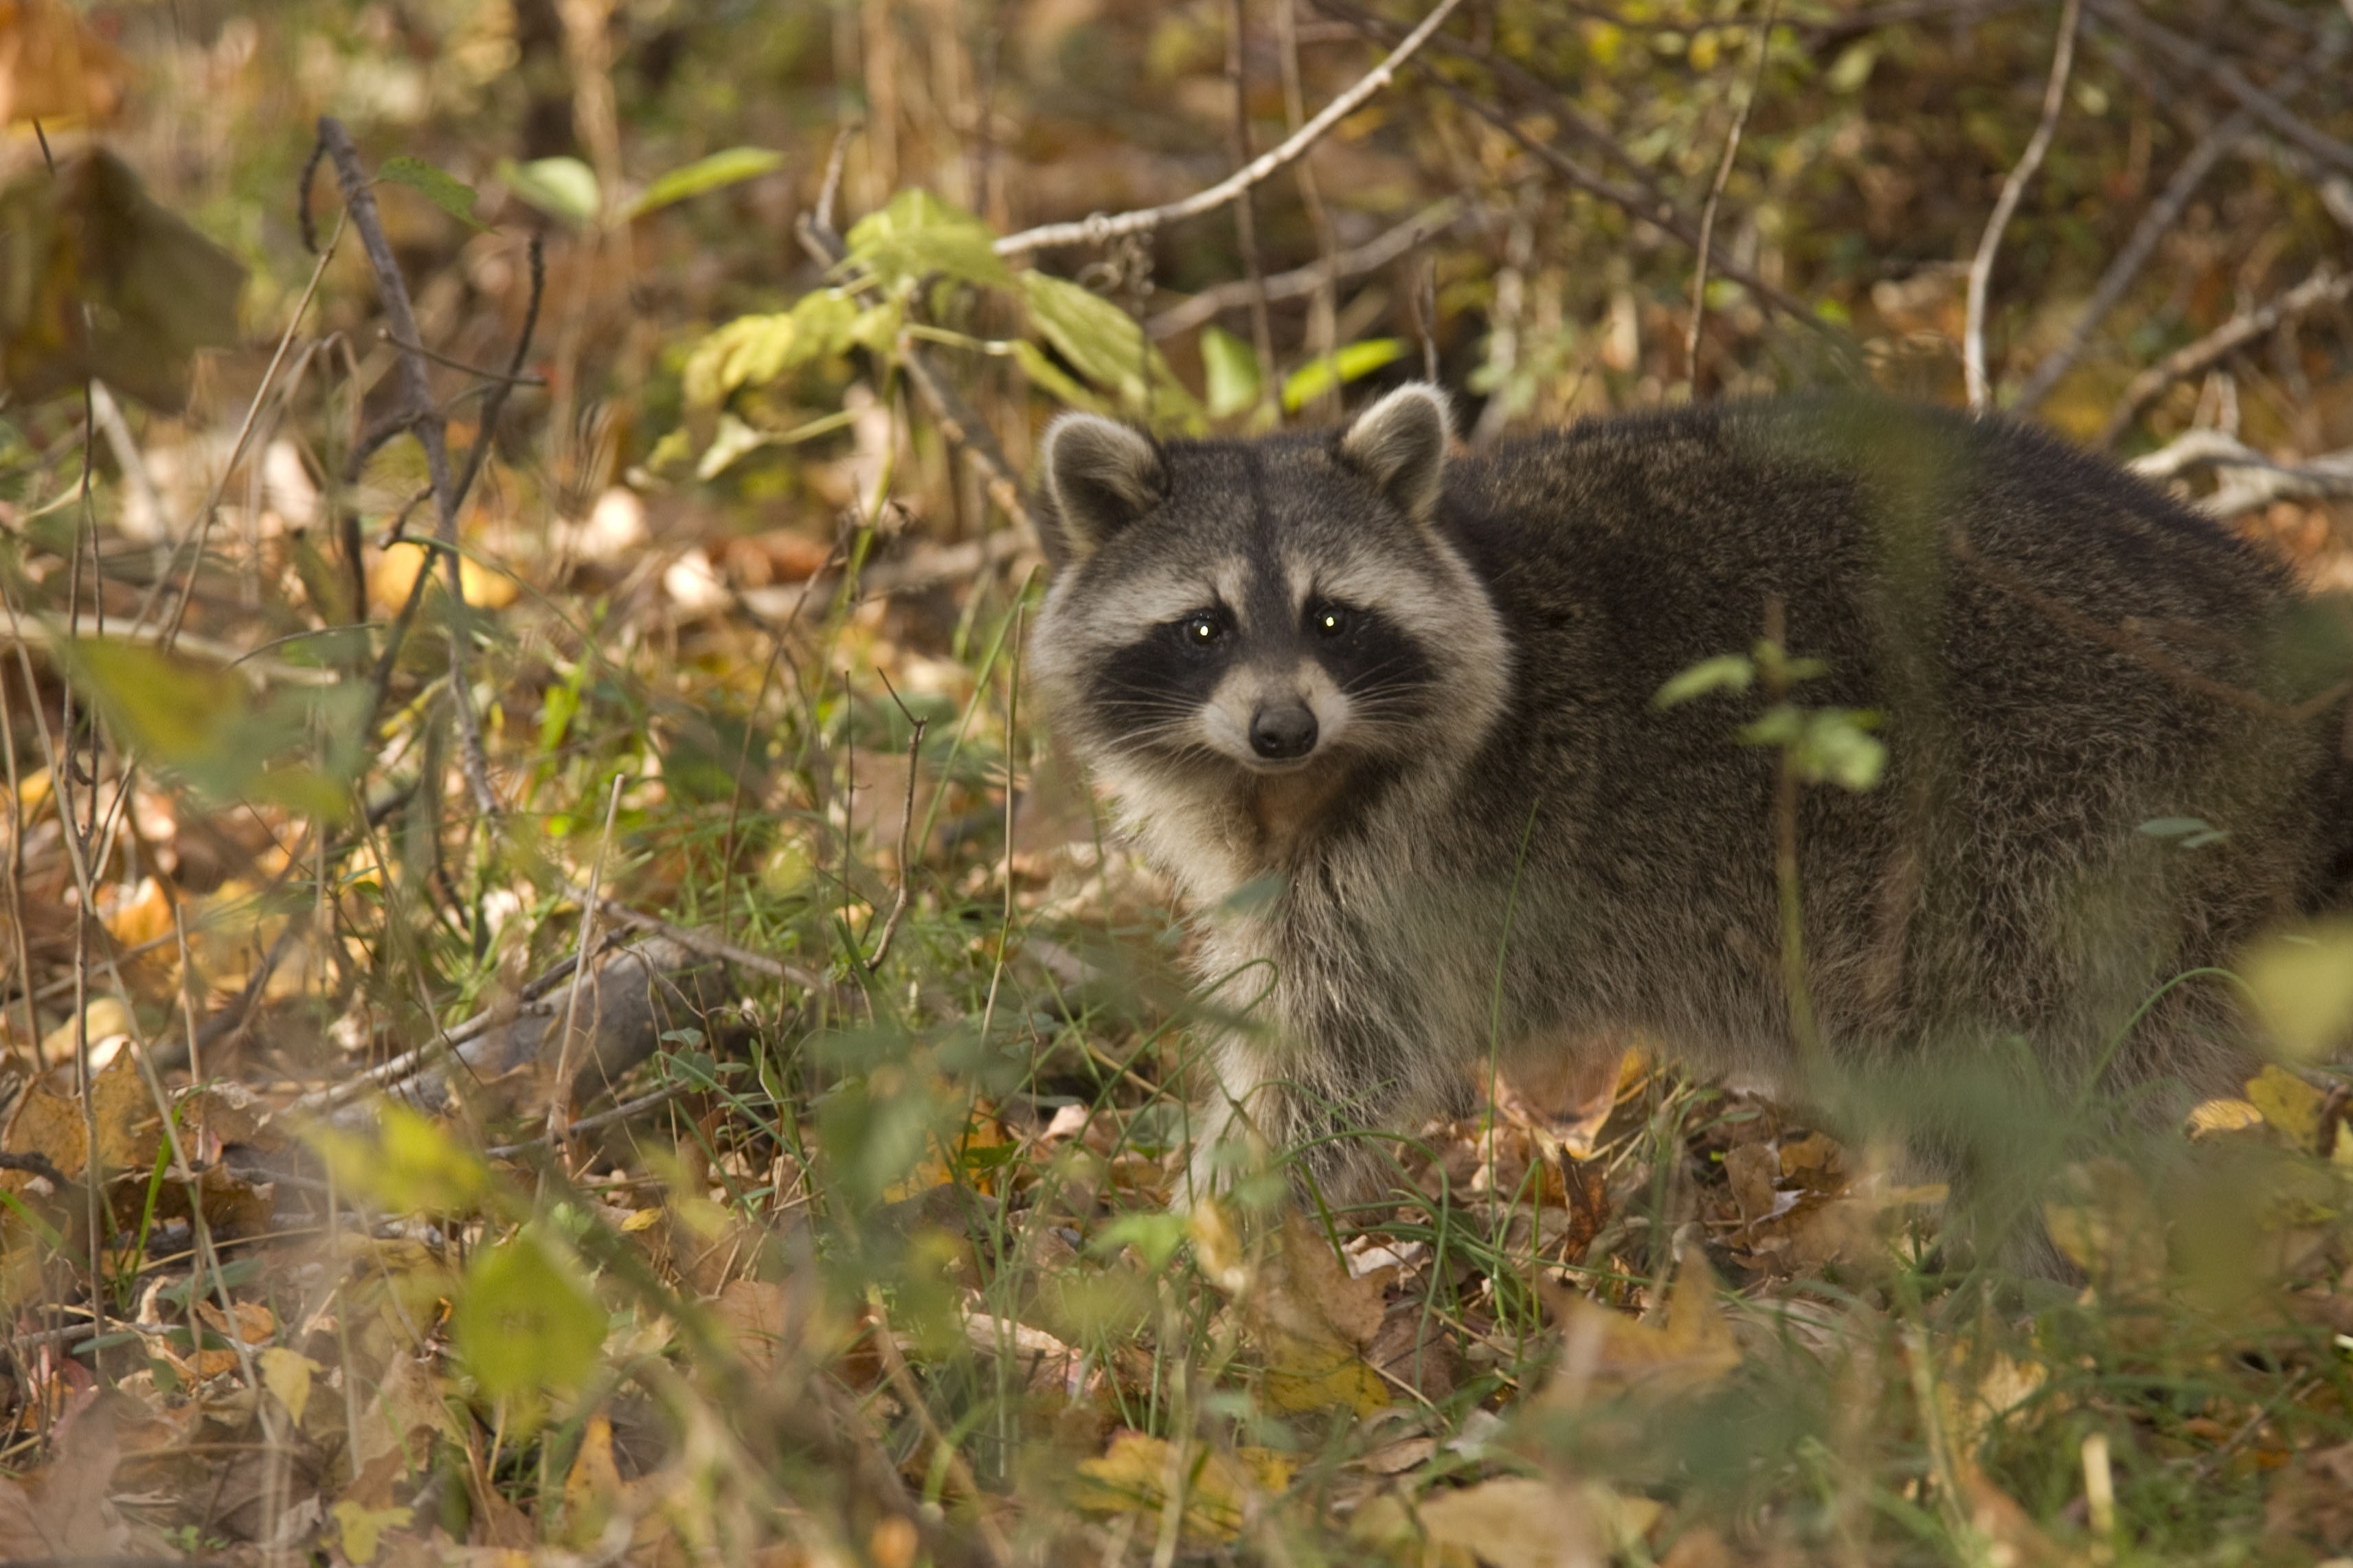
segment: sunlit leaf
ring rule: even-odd
[[[2353,1040],[2353,920],[2340,919],[2275,935],[2259,943],[2237,965],[2274,1039],[2283,1050],[2300,1060],[2321,1061]]]
[[[596,1373],[607,1324],[606,1313],[566,1265],[554,1258],[547,1243],[529,1229],[476,1253],[467,1271],[452,1311],[451,1332],[456,1348],[484,1393],[495,1400],[574,1389]]]
[[[386,1211],[403,1214],[467,1213],[476,1207],[491,1187],[489,1171],[477,1155],[456,1140],[445,1127],[410,1108],[395,1103],[382,1107],[374,1130],[360,1131],[322,1124],[306,1130],[303,1135],[345,1191],[368,1199]]]
[[[1208,411],[1213,418],[1228,417],[1255,406],[1261,398],[1261,373],[1253,347],[1247,342],[1213,325],[1202,331],[1199,345],[1207,377]]]
[[[1652,699],[1655,708],[1670,708],[1704,695],[1722,690],[1741,691],[1747,689],[1756,677],[1754,661],[1742,655],[1722,655],[1697,662],[1665,682]]]
[[[869,272],[886,291],[900,292],[934,275],[983,287],[1010,288],[1014,279],[1011,270],[993,248],[996,234],[980,220],[918,187],[900,192],[885,207],[858,221],[845,237],[847,251],[841,270]]]
[[[409,187],[444,211],[480,232],[488,232],[490,226],[471,216],[480,198],[476,190],[428,162],[404,154],[386,161],[378,171],[379,178]]]
[[[602,207],[602,192],[595,172],[579,159],[559,156],[522,163],[501,159],[496,167],[497,175],[517,197],[543,212],[586,228],[595,221]]]
[[[689,198],[765,174],[783,165],[784,154],[770,150],[743,146],[714,153],[658,177],[623,209],[624,217],[637,217]]]
[[[1363,340],[1340,348],[1327,359],[1319,357],[1292,374],[1282,384],[1281,397],[1284,409],[1294,411],[1344,384],[1388,365],[1405,355],[1408,347],[1401,338]]]
[[[1071,281],[1033,270],[1019,274],[1024,298],[1033,321],[1055,351],[1085,379],[1113,393],[1120,404],[1131,412],[1147,412],[1155,420],[1177,423],[1198,419],[1202,410],[1178,382],[1159,350],[1149,345],[1135,320],[1117,304]]]

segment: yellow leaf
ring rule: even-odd
[[[1116,1433],[1105,1455],[1079,1462],[1072,1500],[1082,1510],[1108,1515],[1165,1508],[1173,1485],[1184,1497],[1184,1531],[1197,1540],[1229,1541],[1240,1532],[1250,1500],[1286,1490],[1296,1465],[1291,1458],[1262,1448],[1242,1447],[1230,1454],[1190,1443],[1180,1454],[1166,1440],[1133,1431]]]
[[[576,1547],[589,1546],[598,1540],[625,1490],[614,1452],[612,1430],[608,1416],[601,1410],[591,1415],[584,1431],[581,1447],[564,1484],[564,1541]]]
[[[1392,1392],[1377,1373],[1351,1347],[1327,1340],[1313,1340],[1275,1331],[1268,1334],[1265,1393],[1268,1402],[1280,1410],[1297,1412],[1346,1406],[1366,1416],[1394,1403]]]
[[[2267,1123],[2300,1150],[2316,1152],[2324,1096],[2320,1091],[2291,1073],[2274,1066],[2267,1066],[2245,1085],[2248,1098]]]
[[[1567,1488],[1546,1480],[1519,1477],[1505,1477],[1423,1497],[1416,1510],[1431,1543],[1466,1552],[1496,1568],[1599,1568],[1605,1560],[1604,1529],[1585,1488]]]
[[[313,1374],[322,1370],[309,1358],[287,1347],[272,1345],[262,1350],[256,1357],[265,1385],[299,1426],[310,1395]]]
[[[406,1528],[413,1521],[414,1509],[405,1505],[378,1510],[366,1508],[353,1501],[336,1502],[332,1512],[339,1526],[343,1554],[354,1563],[364,1564],[374,1562],[385,1530]]]
[[[369,601],[374,607],[386,616],[396,615],[404,605],[429,553],[425,546],[404,540],[384,551],[370,568],[367,576]],[[470,558],[460,557],[459,579],[467,603],[476,608],[499,609],[512,604],[521,592],[512,576],[486,568]],[[436,580],[446,583],[446,568],[435,561]]]
[[[2242,1131],[2263,1124],[2263,1117],[2261,1109],[2250,1100],[2240,1099],[2216,1099],[2204,1101],[2192,1109],[2186,1120],[2186,1130],[2191,1139],[2198,1140]]]
[[[2298,1060],[2321,1060],[2353,1039],[2353,920],[2339,919],[2274,936],[2253,949],[2237,964],[2265,1023],[2281,1048]]]

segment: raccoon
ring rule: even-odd
[[[1389,1162],[1382,1142],[1352,1134],[1470,1110],[1482,1068],[1550,1074],[1645,1036],[1696,1068],[1803,1098],[1845,1078],[1982,1065],[2001,1083],[2171,1103],[2231,1085],[2249,1068],[2250,1031],[2227,984],[2192,979],[2266,926],[2344,897],[2343,702],[2286,654],[2300,602],[2283,567],[2116,468],[2020,425],[1852,395],[1755,401],[1594,421],[1455,458],[1444,394],[1419,383],[1391,392],[1339,431],[1166,444],[1098,416],[1064,415],[1043,439],[1039,514],[1051,574],[1029,660],[1051,725],[1113,794],[1127,830],[1200,916],[1199,973],[1227,995],[1264,994],[1213,1043],[1217,1082],[1197,1175],[1237,1136],[1297,1153],[1302,1178],[1341,1197],[1371,1195]],[[1806,787],[1794,803],[1807,1031],[1792,1019],[1776,854],[1780,754],[1733,738],[1762,700],[1722,695],[1662,707],[1662,687],[1703,659],[1750,650],[1771,617],[1789,654],[1817,662],[1796,700],[1874,711],[1887,753],[1875,788]],[[1907,1090],[1901,1135],[1929,1150],[1969,1140],[1950,1095]],[[2160,819],[2197,819],[2208,831],[2163,837]]]

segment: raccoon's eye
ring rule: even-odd
[[[1308,618],[1309,626],[1317,636],[1326,638],[1335,638],[1345,635],[1354,627],[1354,617],[1345,608],[1326,605],[1311,609]]]
[[[1224,635],[1226,629],[1222,619],[1213,613],[1205,611],[1194,614],[1180,623],[1179,633],[1181,639],[1189,647],[1206,647],[1218,642]]]

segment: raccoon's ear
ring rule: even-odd
[[[1085,559],[1114,533],[1136,520],[1163,499],[1167,488],[1166,468],[1160,452],[1148,438],[1128,426],[1092,414],[1069,413],[1057,419],[1045,434],[1040,464],[1050,512],[1046,546],[1056,565]]]
[[[1429,383],[1416,382],[1399,387],[1360,414],[1338,444],[1341,457],[1366,475],[1415,522],[1427,521],[1434,511],[1440,493],[1451,430],[1449,409],[1444,392]]]

